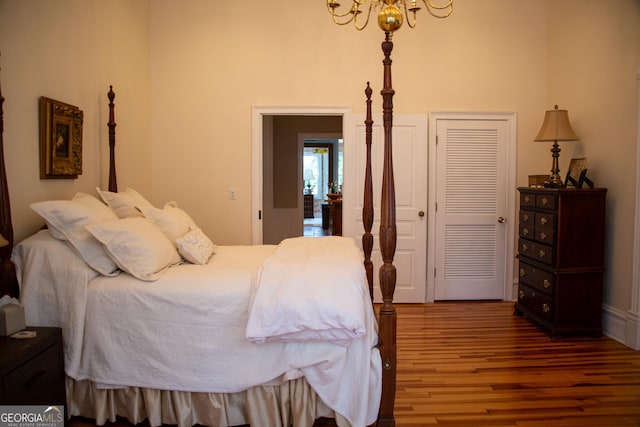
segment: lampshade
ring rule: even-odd
[[[535,139],[535,141],[573,141],[579,139],[573,130],[569,121],[567,110],[559,110],[557,105],[555,105],[555,109],[546,111],[542,126]]]
[[[311,180],[315,179],[315,175],[313,170],[309,168],[306,168],[304,172],[304,180]]]

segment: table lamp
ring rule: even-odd
[[[560,179],[558,161],[560,149],[557,141],[574,141],[579,139],[573,130],[569,121],[567,110],[559,110],[556,104],[553,110],[546,111],[542,126],[534,141],[553,141],[553,145],[551,149],[553,159],[551,173],[549,180],[543,183],[543,187],[554,188],[563,187],[562,179]]]

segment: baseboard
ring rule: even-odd
[[[639,327],[640,323],[638,314],[624,311],[605,304],[603,307],[603,334],[635,350],[640,350],[640,344],[639,340],[640,334]]]

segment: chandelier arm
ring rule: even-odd
[[[416,25],[417,20],[416,19],[416,11],[411,11],[413,16],[411,20],[409,14],[410,10],[407,8],[407,4],[406,1],[402,1],[404,8],[406,20],[409,27],[413,29]]]
[[[353,17],[353,16],[349,19],[345,21],[341,22],[342,21],[338,21],[338,17],[334,16],[332,16],[332,19],[335,24],[343,26],[348,24],[352,22],[354,18]],[[346,15],[341,15],[344,16]]]
[[[429,13],[433,16],[437,18],[445,18],[451,15],[453,8],[453,0],[448,0],[446,4],[442,5],[438,5],[434,4],[432,0],[422,0],[426,7]],[[439,14],[433,11],[445,11],[444,14]]]
[[[355,14],[353,14],[353,7],[347,11],[343,13],[336,12],[332,0],[327,0],[327,7],[331,15],[334,22],[339,25],[344,25],[350,23],[354,18]],[[339,21],[338,19],[346,17],[346,16],[351,15],[349,19],[345,21]]]
[[[346,11],[341,13],[336,11],[336,8],[341,6],[336,0],[327,0],[327,8],[332,16],[332,17],[337,18],[342,18],[346,16],[351,15],[355,16],[360,6],[365,4],[369,0],[352,0],[352,4],[350,8]]]
[[[332,17],[333,23],[340,25],[346,25],[353,21],[355,16],[354,12],[354,6],[353,6],[345,12],[341,13],[336,11],[336,7],[339,7],[335,0],[327,0],[327,8]],[[340,19],[345,17],[351,15],[349,19],[342,21]],[[354,4],[358,2],[355,0]]]
[[[362,30],[368,25],[370,17],[374,4],[373,0],[369,5],[369,10],[368,8],[366,20],[362,26],[358,26],[357,14],[362,12],[357,11],[357,7],[356,9],[357,13],[354,13],[354,25],[357,30],[360,31]],[[355,3],[358,3],[358,5],[362,4],[365,2],[358,2],[358,0],[354,0]]]

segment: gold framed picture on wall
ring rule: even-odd
[[[82,147],[83,113],[78,107],[45,97],[40,97],[39,105],[40,123],[40,179],[74,179],[82,174]]]

